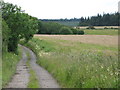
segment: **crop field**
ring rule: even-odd
[[[113,36],[103,35],[36,35],[34,36],[39,37],[40,36],[41,38],[46,39],[47,38],[48,40],[48,38],[52,39],[63,40],[69,41],[75,43],[73,42],[77,43],[75,42],[87,43],[96,44],[108,46],[116,46],[117,48],[118,44],[118,36]]]
[[[50,72],[57,80],[61,87],[68,88],[114,88],[118,87],[118,55],[117,40],[117,36],[110,36],[104,35],[106,36],[92,35],[79,36],[69,35],[65,36],[63,35],[35,35],[35,37],[26,45],[30,48],[36,53],[38,58],[37,63],[42,66]]]
[[[113,28],[120,28],[117,26],[94,26],[94,28],[99,29],[110,28],[108,29]],[[80,26],[76,28],[84,29],[88,28],[88,26]]]
[[[89,30],[85,29],[84,31],[86,35],[118,35],[118,29],[97,29],[93,30],[91,29]]]

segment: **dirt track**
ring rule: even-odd
[[[108,46],[117,46],[118,44],[118,36],[103,35],[34,35],[36,36],[40,36],[42,39],[42,37],[46,37],[47,38],[48,37],[49,38],[63,40],[68,40],[78,42],[87,43],[96,44]]]
[[[29,52],[31,60],[30,61],[31,68],[35,71],[37,79],[38,79],[40,88],[59,88],[59,86],[57,82],[51,75],[51,74],[48,73],[45,69],[40,66],[36,64],[36,57],[34,53],[29,49],[23,46],[21,46],[23,49],[23,57],[18,64],[17,67],[16,73],[13,77],[11,81],[12,82],[9,82],[6,88],[27,88],[27,87],[29,80],[29,69],[26,65],[26,62],[28,58],[26,53]]]
[[[47,71],[43,68],[37,64],[36,63],[36,57],[34,53],[29,49],[25,47],[24,47],[26,51],[28,51],[30,54],[31,59],[30,64],[32,68],[36,73],[37,77],[39,81],[40,88],[60,88],[57,82],[48,72],[49,71]]]
[[[23,54],[22,58],[19,63],[18,63],[16,72],[12,79],[12,80],[8,85],[6,88],[27,88],[27,85],[29,81],[29,75],[28,70],[29,70],[26,64],[27,58],[26,52],[23,48]]]

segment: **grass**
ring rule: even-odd
[[[13,53],[3,52],[3,54],[2,58],[3,56],[2,61],[2,72],[3,70],[2,75],[2,87],[5,87],[11,79],[14,74],[15,74],[16,70],[16,66],[19,61],[20,60],[22,55],[21,54],[22,54],[21,51],[22,51],[20,47],[19,49],[19,54],[17,55],[16,55]]]
[[[2,58],[0,54],[0,90],[2,87]]]
[[[115,29],[99,29],[91,30],[93,29],[87,30],[88,29],[84,30],[85,34],[88,35],[118,35],[118,30],[117,29],[113,30]]]
[[[34,70],[31,68],[30,63],[30,57],[29,53],[27,53],[28,59],[26,63],[29,68],[30,77],[29,78],[28,86],[26,87],[31,88],[40,88],[39,85],[39,83]]]
[[[117,88],[118,86],[118,54],[117,47],[110,47],[98,45],[91,44],[87,44],[67,41],[63,40],[57,40],[40,38],[35,38],[31,40],[26,46],[30,47],[37,55],[38,58],[37,63],[42,66],[50,72],[58,81],[62,87],[67,88]]]

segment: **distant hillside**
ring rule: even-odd
[[[64,19],[40,19],[41,21],[48,22],[55,22],[63,25],[75,27],[78,26],[119,26],[120,20],[120,15],[118,12],[116,13],[109,14],[109,13],[101,15],[102,14],[97,14],[96,16],[86,17],[77,18],[67,19],[68,18]]]
[[[84,17],[86,18],[81,17],[80,20],[79,26],[119,26],[120,20],[120,14],[119,13],[115,13],[111,14],[107,13],[108,14],[102,14],[104,15],[98,14],[97,16],[87,17],[89,18]]]
[[[48,22],[55,22],[60,24],[63,25],[74,27],[79,25],[80,19],[73,18],[75,19],[40,19],[41,21]]]

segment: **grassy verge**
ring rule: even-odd
[[[45,39],[41,38],[37,39],[38,38],[33,38],[26,46],[30,47],[37,55],[38,58],[37,63],[39,64],[48,70],[58,81],[62,87],[73,88],[114,88],[118,87],[118,53],[117,48],[114,47],[114,48],[103,46],[91,44],[87,44],[74,42],[74,43],[70,41],[61,40]]]
[[[92,30],[93,29],[89,30],[84,30],[85,34],[88,35],[118,35],[118,30],[108,29],[100,29],[96,30],[98,29]]]
[[[15,74],[16,70],[16,66],[20,59],[21,59],[22,54],[22,50],[23,49],[19,48],[19,54],[18,55],[12,54],[14,53],[3,52],[3,54],[2,58],[3,56],[2,61],[2,87],[6,87],[4,86],[8,84],[8,83],[11,79],[14,74]]]
[[[2,57],[0,57],[0,89],[2,89]]]
[[[29,82],[27,87],[30,88],[40,88],[39,85],[39,83],[35,73],[35,70],[34,72],[30,65],[30,57],[29,53],[27,53],[28,59],[28,61],[26,63],[29,68],[30,77],[29,78]]]

